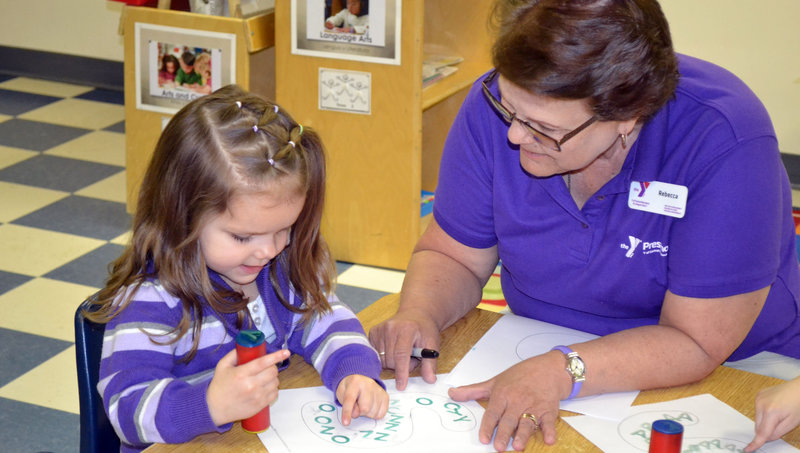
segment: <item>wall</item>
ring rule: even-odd
[[[782,152],[800,155],[800,27],[796,24],[800,18],[800,0],[661,0],[662,7],[670,23],[676,51],[706,59],[729,69],[745,81],[757,94],[767,107],[776,129]]]
[[[675,46],[678,51],[709,60],[728,68],[752,87],[766,105],[773,119],[783,152],[800,155],[800,28],[796,25],[800,16],[800,0],[661,0],[661,4],[671,24]],[[123,61],[123,43],[117,32],[122,3],[105,0],[0,0],[0,45],[118,61]]]
[[[122,62],[124,53],[122,37],[118,35],[119,20],[123,4],[115,1],[99,0],[0,0],[0,46],[4,46],[87,57]]]

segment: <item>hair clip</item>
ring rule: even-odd
[[[304,125],[300,124],[298,125],[300,129],[299,134],[300,135],[304,134],[303,133],[303,126]]]
[[[276,113],[278,113],[279,112],[279,108],[277,104],[273,106],[275,114]]]
[[[290,143],[292,147],[295,148],[296,148],[296,145],[294,141],[289,140],[288,143],[289,145]]]
[[[237,107],[241,109],[242,105],[241,101],[235,101],[235,102],[237,106]]]
[[[268,158],[268,161],[271,166],[274,167],[275,165],[274,159],[270,158]]]
[[[252,129],[253,129],[253,131],[257,133],[259,129],[258,126],[259,125],[254,125]]]

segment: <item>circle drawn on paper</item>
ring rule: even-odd
[[[521,360],[525,360],[538,355],[543,354],[551,350],[554,346],[561,345],[567,345],[585,342],[597,337],[588,334],[582,335],[577,333],[551,332],[543,332],[528,336],[520,340],[516,348],[516,355]]]
[[[622,420],[618,426],[618,435],[627,443],[637,449],[643,451],[648,451],[652,422],[662,419],[666,419],[675,421],[681,424],[686,428],[695,425],[700,422],[699,418],[694,414],[690,412],[678,410],[663,410],[659,411],[646,411],[637,413]],[[684,438],[684,452],[688,441]],[[698,450],[699,453],[704,450]]]

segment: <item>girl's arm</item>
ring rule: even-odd
[[[233,340],[226,334],[223,324],[216,318],[204,318],[203,336],[196,358],[186,365],[177,360],[188,351],[192,341],[186,338],[169,345],[153,342],[148,333],[159,335],[154,339],[167,340],[166,334],[180,321],[181,311],[180,304],[164,294],[161,287],[145,283],[129,306],[106,326],[98,387],[109,419],[123,443],[140,447],[154,442],[169,443],[185,442],[201,434],[214,431],[221,432],[229,429],[230,425],[217,426],[212,420],[207,403],[206,394],[213,375],[214,367],[221,357],[234,348]]]
[[[333,311],[320,316],[315,314],[309,322],[294,331],[289,340],[289,347],[291,351],[299,354],[319,372],[325,386],[335,393],[342,379],[350,375],[357,374],[371,378],[383,386],[380,376],[381,366],[378,354],[368,341],[360,322],[350,308],[340,302],[336,296],[332,296],[329,301]]]
[[[755,451],[768,441],[776,440],[800,425],[800,376],[782,384],[761,390],[757,395],[755,403],[756,410],[755,431],[755,438],[744,450],[748,452]]]

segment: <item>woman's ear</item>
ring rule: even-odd
[[[629,120],[620,121],[618,125],[618,134],[625,135],[631,135],[636,125],[639,120],[639,117],[636,117]]]

